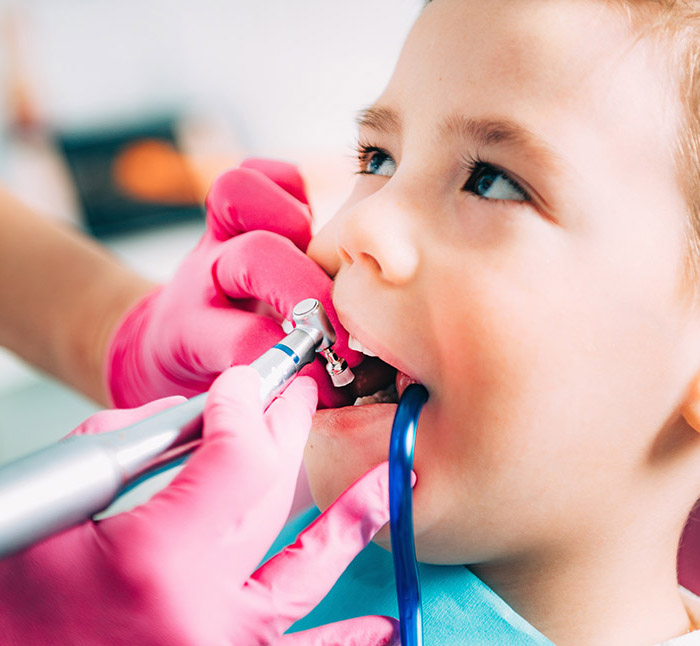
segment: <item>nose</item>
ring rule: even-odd
[[[415,276],[419,263],[419,253],[415,228],[410,207],[387,192],[385,187],[350,207],[342,216],[337,239],[338,252],[343,261],[348,264],[359,263],[385,282],[396,285],[406,284]]]

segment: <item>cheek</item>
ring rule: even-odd
[[[681,335],[669,307],[670,293],[654,286],[654,279],[636,281],[649,289],[648,295],[621,272],[574,271],[561,262],[559,272],[532,274],[529,288],[517,284],[518,274],[509,282],[482,282],[483,291],[473,290],[469,303],[457,316],[462,330],[460,357],[451,361],[452,377],[444,376],[444,410],[465,424],[465,433],[442,439],[448,454],[468,456],[464,462],[472,474],[492,475],[485,486],[492,495],[523,496],[546,493],[549,511],[566,509],[571,482],[587,481],[587,491],[601,493],[640,469],[651,442],[672,412],[683,389],[683,367],[678,364]],[[448,357],[456,345],[440,349],[442,365],[448,365]],[[503,487],[498,493],[491,482]]]

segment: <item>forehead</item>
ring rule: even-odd
[[[413,117],[417,125],[455,112],[474,116],[495,115],[517,122],[531,130],[557,139],[557,128],[576,128],[581,133],[593,131],[602,138],[613,135],[616,142],[630,151],[647,152],[653,140],[654,154],[669,153],[674,127],[673,111],[678,109],[670,85],[667,62],[661,47],[650,39],[640,39],[623,16],[602,0],[559,0],[547,3],[541,0],[435,0],[425,8],[409,36],[392,79],[378,103],[390,105],[402,112],[407,126]]]

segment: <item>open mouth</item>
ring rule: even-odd
[[[331,455],[342,463],[347,459],[347,450],[353,455],[364,456],[361,460],[368,467],[386,458],[390,433],[398,402],[408,385],[417,381],[405,373],[412,369],[401,359],[392,354],[392,350],[381,345],[381,341],[367,342],[367,347],[351,334],[348,345],[351,349],[364,355],[364,359],[357,365],[352,367],[355,378],[352,383],[340,389],[345,403],[318,410],[314,418],[308,451],[315,449],[326,455]],[[354,447],[349,449],[348,442]]]
[[[372,350],[368,349],[351,336],[348,344],[350,348],[364,354],[365,358],[359,365],[353,368],[355,379],[348,387],[349,393],[353,398],[355,406],[361,406],[380,403],[397,403],[401,395],[407,386],[415,380],[379,358]]]

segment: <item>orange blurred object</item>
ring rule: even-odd
[[[144,139],[129,144],[120,150],[113,163],[113,172],[115,184],[132,199],[170,204],[198,204],[201,200],[202,191],[196,175],[191,168],[186,158],[169,142],[157,139]]]

